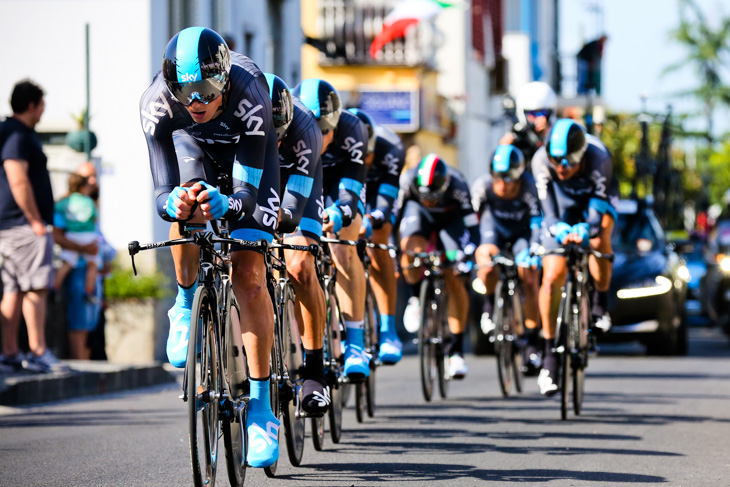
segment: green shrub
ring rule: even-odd
[[[151,298],[163,298],[169,294],[167,289],[168,279],[166,276],[158,272],[144,275],[139,274],[135,277],[131,269],[122,269],[115,266],[111,273],[105,280],[105,296],[110,299]]]

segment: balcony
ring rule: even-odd
[[[376,59],[371,58],[369,50],[373,40],[382,27],[383,21],[398,0],[319,0],[317,23],[318,39],[308,39],[308,42],[320,50],[320,66],[382,66],[433,67],[435,63],[434,56],[438,34],[432,24],[428,23],[414,27],[407,34],[405,38],[398,39],[385,46],[377,55]]]

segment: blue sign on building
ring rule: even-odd
[[[417,90],[391,91],[376,91],[359,89],[359,108],[368,113],[377,123],[385,126],[397,132],[416,132],[419,128],[419,94]]]

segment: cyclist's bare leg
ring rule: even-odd
[[[491,256],[499,253],[499,248],[493,244],[482,244],[477,249],[475,254],[477,265],[482,266],[478,269],[477,274],[481,281],[485,284],[488,296],[494,294],[497,283],[499,279],[499,271],[494,267],[489,265],[491,262]]]
[[[337,296],[345,321],[360,322],[364,320],[365,289],[366,290],[364,269],[355,247],[347,245],[332,245],[332,252],[333,259],[338,272],[336,283]],[[363,217],[358,213],[349,226],[342,228],[339,234],[340,238],[348,240],[357,240]]]
[[[372,264],[370,268],[370,272],[372,288],[381,314],[395,315],[396,309],[397,288],[395,276],[395,263],[388,250],[367,248],[367,251],[370,256]],[[387,244],[392,228],[391,223],[385,223],[380,229],[374,230],[371,239],[374,243],[383,244]]]
[[[262,379],[269,377],[269,359],[273,341],[274,319],[273,310],[266,280],[266,269],[263,256],[257,252],[244,250],[231,253],[233,266],[232,281],[234,291],[241,311],[243,342],[246,349],[249,369],[252,378]]]
[[[463,277],[457,276],[454,271],[448,270],[444,272],[444,279],[449,298],[448,305],[448,316],[449,328],[452,334],[463,334],[465,331],[469,308],[469,301],[468,292]]]
[[[409,266],[413,264],[414,257],[408,253],[415,253],[424,252],[428,244],[427,240],[423,236],[417,235],[413,235],[403,239],[400,244],[403,251],[401,257],[401,266],[403,270],[403,274],[405,279],[408,284],[416,284],[421,279],[422,273],[422,269],[418,268],[409,268]]]
[[[325,303],[323,290],[319,284],[316,272],[314,256],[308,252],[293,250],[285,250],[285,257],[290,280],[296,294],[295,307],[296,316],[302,338],[303,347],[309,350],[322,349],[325,323]],[[307,246],[316,244],[316,240],[303,236],[292,236],[285,239],[285,244]]]
[[[567,263],[564,257],[556,255],[546,255],[543,259],[543,279],[538,298],[539,304],[540,316],[542,320],[543,333],[544,339],[550,339],[555,338],[556,324],[557,316],[559,308],[561,295],[561,287],[565,282],[567,275]]]
[[[608,291],[612,275],[613,266],[612,262],[606,259],[598,259],[592,255],[589,258],[589,266],[590,272],[594,279],[597,291]],[[591,246],[598,251],[602,253],[612,253],[611,236],[613,231],[614,223],[613,218],[607,214],[602,217],[600,234],[595,238],[591,240]]]
[[[539,308],[538,304],[539,282],[539,273],[536,269],[530,268],[524,268],[520,267],[518,271],[522,284],[522,288],[524,292],[524,299],[523,306],[525,326],[530,329],[536,329],[539,322]]]

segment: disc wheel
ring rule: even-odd
[[[240,331],[239,320],[240,312],[231,288],[229,286],[225,318],[225,325],[223,329],[221,346],[223,371],[229,388],[229,393],[234,399],[244,393],[243,386],[246,380],[247,375],[245,370],[246,366],[240,339],[236,339],[236,334],[240,337]],[[242,407],[237,412],[233,406],[235,400],[231,403],[230,418],[222,423],[222,428],[226,457],[227,470],[229,481],[232,487],[242,487],[245,479],[245,459],[246,449],[245,420]]]
[[[220,365],[215,331],[217,318],[215,312],[217,305],[213,294],[205,287],[201,286],[197,289],[193,303],[187,357],[187,395],[189,419],[189,439],[194,485],[200,487],[214,484],[217,466],[219,427],[218,416],[219,411],[217,397],[222,388],[219,370]],[[195,352],[199,349],[200,353]]]

